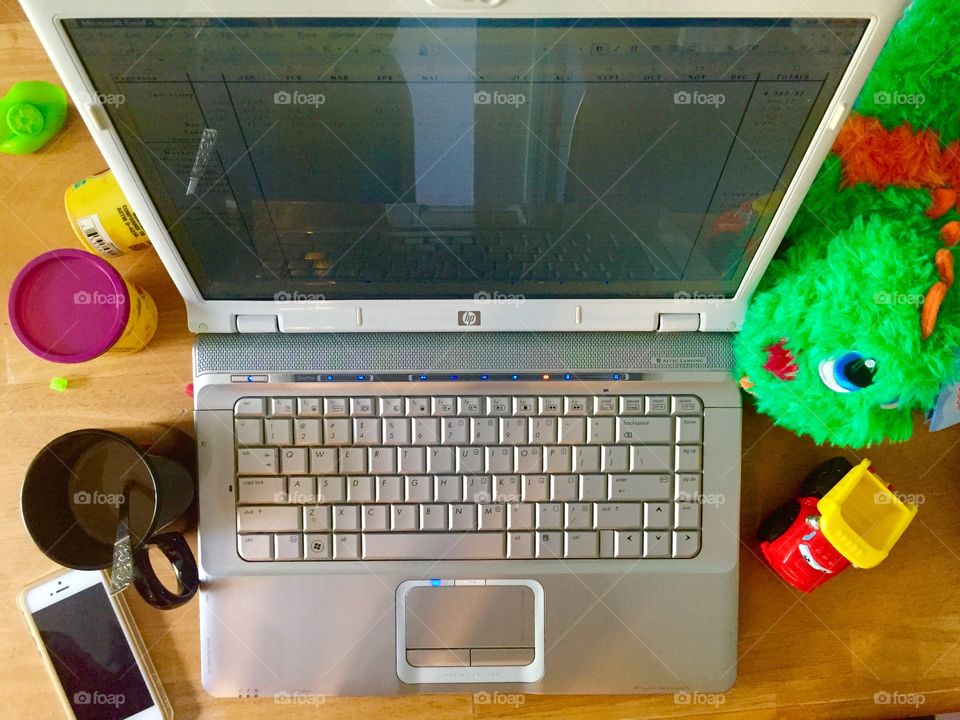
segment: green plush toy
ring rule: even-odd
[[[786,236],[783,249],[754,296],[735,344],[738,379],[754,397],[758,408],[787,429],[838,445],[867,446],[887,439],[901,442],[911,435],[913,410],[929,410],[943,384],[955,380],[955,351],[960,345],[960,302],[953,287],[953,249],[960,237],[957,191],[960,185],[960,108],[955,91],[960,73],[960,49],[950,50],[948,39],[960,37],[960,4],[955,0],[915,0],[891,35],[857,102]]]

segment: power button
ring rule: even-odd
[[[827,124],[828,130],[833,131],[837,129],[841,121],[844,117],[848,108],[843,103],[839,103],[834,109]]]

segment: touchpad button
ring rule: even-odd
[[[523,585],[445,586],[420,586],[411,588],[407,594],[405,605],[405,636],[408,661],[419,666],[442,664],[459,665],[473,651],[477,651],[475,665],[528,665],[534,647],[535,599],[531,588]],[[454,655],[460,662],[448,662]],[[440,650],[448,652],[420,652],[427,650]]]

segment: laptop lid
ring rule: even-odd
[[[58,0],[28,0],[25,5],[70,92],[187,303],[190,326],[194,331],[589,330],[737,330],[744,308],[903,3],[899,0],[851,0],[840,11],[835,3],[683,2],[608,2],[596,5],[528,0],[387,3],[370,0],[349,5],[238,1],[202,4],[92,1],[80,11]]]

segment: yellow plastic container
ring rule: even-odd
[[[110,170],[106,170],[71,185],[65,192],[65,208],[74,231],[84,247],[106,258],[118,257],[124,254],[150,249],[151,244],[145,232]]]
[[[870,460],[864,459],[819,500],[817,506],[820,516],[819,527],[825,539],[856,567],[865,569],[874,567],[883,561],[909,525],[918,510],[915,505],[905,503],[891,491],[882,480],[870,471]]]

